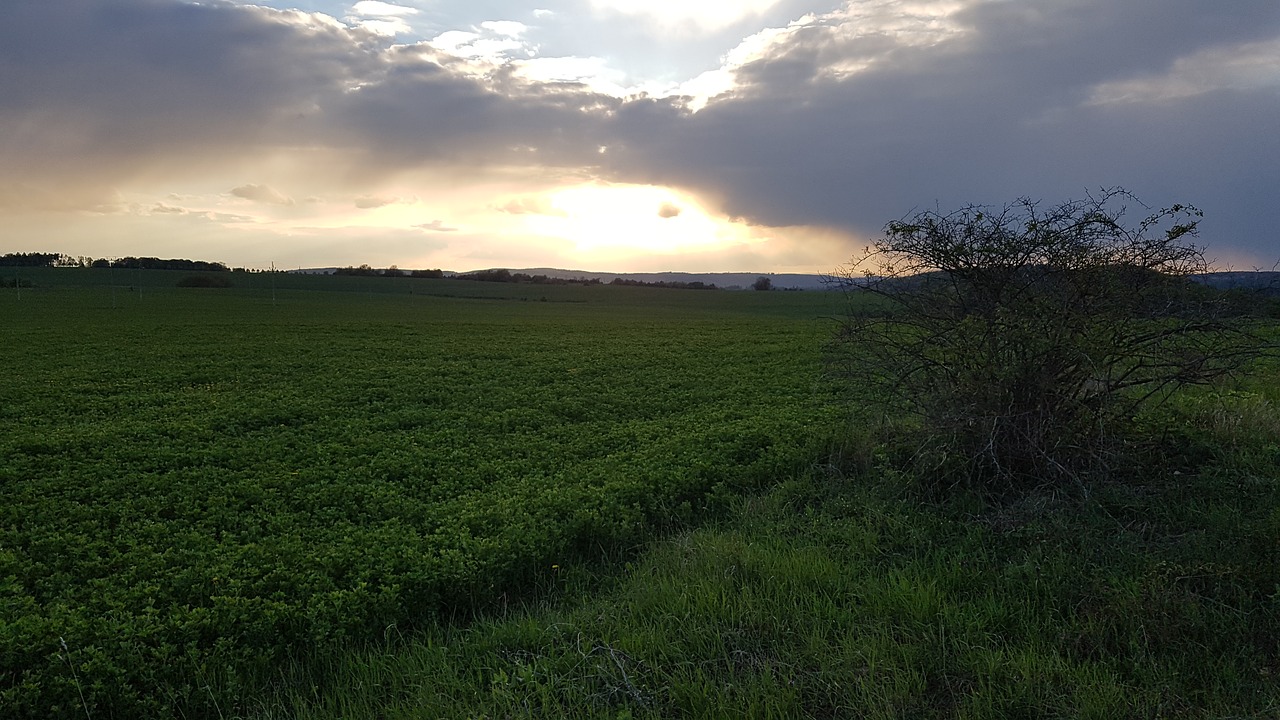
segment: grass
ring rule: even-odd
[[[0,515],[0,717],[203,717],[236,718],[1112,717],[1269,718],[1280,714],[1280,376],[1265,364],[1243,386],[1183,394],[1148,418],[1132,441],[1142,464],[1126,477],[999,501],[963,495],[941,500],[901,468],[904,439],[893,428],[840,427],[839,410],[826,404],[817,362],[835,300],[813,293],[725,293],[598,287],[529,287],[433,280],[350,278],[322,293],[319,278],[282,277],[298,287],[209,289],[172,288],[183,273],[137,272],[132,292],[93,271],[54,271],[0,300],[7,318],[0,366],[14,381],[0,389],[0,483],[10,499]],[[436,582],[437,601],[413,606],[387,582],[452,529],[467,529],[467,539],[445,547],[465,571]]]
[[[451,625],[293,667],[278,679],[275,692],[245,706],[246,716],[267,718],[596,717],[866,717],[1271,718],[1280,713],[1280,454],[1260,395],[1232,393],[1185,403],[1174,411],[1195,431],[1192,451],[1218,456],[1193,470],[1177,462],[1153,465],[1143,478],[1093,484],[1086,495],[1040,494],[997,505],[965,497],[939,503],[922,500],[865,437],[831,454],[837,462],[800,471],[762,494],[738,496],[722,521],[650,543],[639,557],[616,570],[565,567],[542,598],[463,626]]]
[[[30,292],[0,295],[7,322],[0,354],[0,469],[0,701],[5,717],[102,716],[220,715],[202,688],[214,679],[235,695],[241,682],[295,654],[315,654],[443,617],[465,617],[538,583],[556,562],[611,553],[712,512],[718,501],[804,458],[807,439],[825,416],[814,390],[824,297],[793,294],[770,304],[745,293],[719,294],[708,304],[690,292],[614,288],[550,287],[547,303],[497,294],[485,283],[423,281],[450,296],[365,291],[409,287],[410,280],[376,278],[378,285],[317,290],[171,287],[184,273],[136,273],[141,292],[94,285],[101,272],[49,270]]]

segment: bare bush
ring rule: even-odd
[[[1269,348],[1239,306],[1193,279],[1210,268],[1202,248],[1192,243],[1202,212],[1180,204],[1154,212],[1134,224],[1126,224],[1126,203],[1138,203],[1127,191],[1115,189],[1047,208],[1026,198],[1001,207],[969,206],[947,214],[928,210],[886,225],[882,236],[837,276],[852,301],[832,347],[833,367],[862,398],[879,397],[920,417],[926,438],[917,454],[933,477],[949,483],[974,483],[988,492],[1061,481],[1107,470],[1120,429],[1138,410],[1183,385],[1209,382],[1239,370]]]

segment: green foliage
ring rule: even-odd
[[[421,283],[442,294],[475,294],[488,300],[364,292],[363,282],[405,287],[400,279],[251,277],[254,287],[196,294],[172,288],[173,275],[140,273],[136,280],[171,284],[124,300],[102,284],[121,270],[49,270],[54,288],[33,299],[0,297],[7,319],[0,368],[9,380],[0,392],[0,712],[7,718],[215,716],[234,711],[227,703],[289,662],[446,618],[466,618],[537,589],[555,577],[551,566],[625,554],[647,537],[714,512],[718,498],[765,482],[808,456],[804,441],[826,418],[813,391],[827,297],[785,295],[770,303],[741,294],[706,303],[701,294],[604,287],[541,288],[556,302],[530,303],[460,281]],[[359,293],[270,292],[270,279],[301,284],[327,281]]]
[[[862,718],[1155,717],[1272,717],[1280,708],[1280,570],[1274,558],[1280,532],[1280,453],[1264,462],[1219,444],[1221,456],[1192,475],[1153,465],[1143,483],[1101,483],[1088,501],[1034,493],[1011,503],[974,505],[961,497],[927,505],[903,496],[893,468],[874,452],[884,439],[858,432],[829,451],[833,463],[785,476],[765,495],[732,498],[730,515],[721,522],[653,543],[619,578],[601,582],[583,567],[568,567],[555,580],[558,597],[459,628],[445,626],[297,666],[250,716],[310,719],[373,717],[857,717]],[[1222,396],[1189,402],[1177,411],[1184,422],[1204,434],[1220,423],[1272,423],[1254,410],[1258,397]],[[1249,454],[1276,440],[1248,435]]]

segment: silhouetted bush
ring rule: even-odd
[[[913,456],[926,476],[946,486],[973,485],[988,493],[1079,478],[1111,469],[1123,428],[1140,409],[1184,385],[1209,382],[1236,371],[1276,346],[1259,335],[1255,319],[1239,312],[1240,302],[1191,280],[1208,269],[1202,249],[1190,243],[1202,213],[1182,204],[1156,212],[1133,226],[1124,225],[1125,202],[1136,200],[1119,189],[1046,209],[1027,199],[997,208],[970,206],[949,214],[926,211],[885,226],[884,235],[840,274],[846,292],[878,298],[878,302],[854,302],[832,346],[832,368],[851,384],[857,403],[880,397],[916,415],[923,423],[922,441]]]

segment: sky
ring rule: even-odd
[[[258,0],[7,0],[0,8],[0,252],[57,252],[91,257],[148,256],[193,258],[255,268],[367,265],[448,269],[555,267],[616,272],[832,272],[877,236],[886,223],[919,211],[1032,199],[1054,205],[1108,187],[1123,186],[1152,208],[1187,202],[1205,211],[1199,241],[1221,268],[1272,268],[1280,254],[1280,3],[1275,0],[574,0]]]

